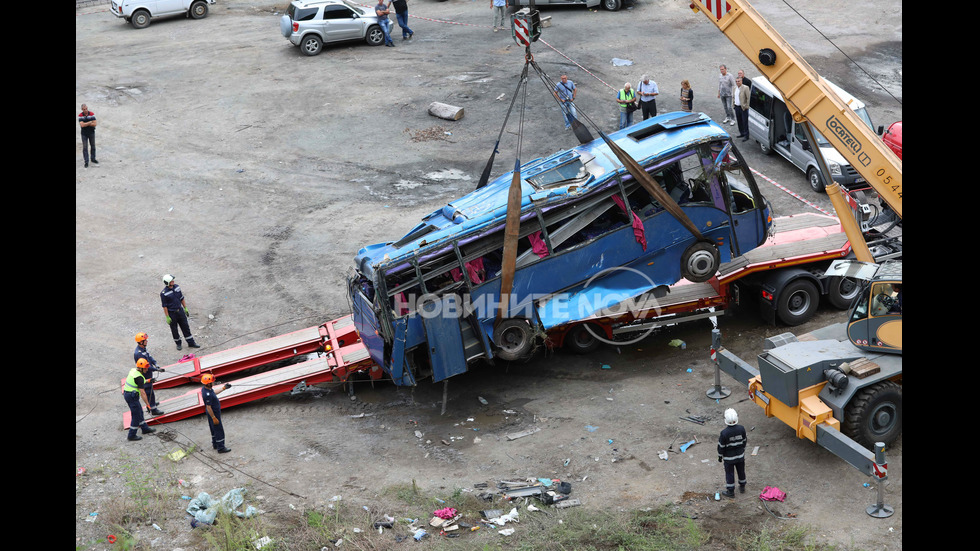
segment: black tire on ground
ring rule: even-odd
[[[207,3],[203,0],[199,0],[191,5],[189,12],[191,17],[194,19],[201,19],[205,18],[208,14],[209,9]]]
[[[379,46],[384,43],[384,35],[383,31],[379,26],[375,25],[370,27],[367,31],[365,38],[366,43],[371,46]]]
[[[772,148],[768,145],[761,142],[759,142],[760,147],[761,151],[764,155],[770,155],[772,152]]]
[[[594,326],[590,328],[587,324],[580,324],[570,330],[565,337],[564,345],[571,351],[577,354],[587,354],[593,352],[601,345],[601,341],[595,335],[600,334],[599,329]]]
[[[902,390],[900,385],[891,381],[883,381],[859,391],[851,400],[845,410],[845,418],[841,428],[843,433],[869,449],[873,449],[875,442],[883,442],[887,447],[900,436],[902,429]]]
[[[300,48],[303,53],[308,56],[313,56],[317,55],[322,51],[323,43],[321,39],[316,35],[312,34],[308,34],[301,39]]]
[[[609,11],[616,11],[620,9],[622,4],[622,0],[602,0],[603,7]]]
[[[807,172],[807,178],[809,183],[812,190],[816,192],[825,192],[825,185],[818,169],[811,167]]]
[[[133,27],[137,29],[141,29],[145,28],[149,26],[151,21],[151,17],[148,11],[144,10],[136,10],[131,17],[131,23]]]
[[[781,291],[777,306],[777,315],[780,321],[789,326],[796,326],[810,320],[817,311],[820,294],[815,284],[805,279],[798,279],[791,282]]]
[[[827,297],[829,302],[836,308],[843,310],[849,309],[853,301],[859,295],[861,287],[860,283],[852,278],[834,276],[830,278],[828,285]]]
[[[532,329],[526,321],[521,319],[507,319],[498,324],[493,333],[494,341],[497,347],[494,356],[507,361],[516,361],[526,359],[532,351],[534,339]]]
[[[717,248],[712,244],[708,242],[700,241],[693,244],[686,249],[681,258],[681,276],[690,281],[698,283],[705,282],[711,279],[716,273],[720,264],[720,254]]]

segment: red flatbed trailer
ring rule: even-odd
[[[374,381],[383,377],[383,371],[371,360],[348,315],[321,325],[205,356],[192,362],[165,367],[165,375],[171,374],[171,367],[184,367],[177,376],[169,378],[169,387],[198,380],[203,373],[210,372],[218,377],[302,354],[319,353],[317,358],[237,379],[220,397],[223,409],[292,390],[302,383],[309,386],[329,382],[344,382],[351,373],[367,372]],[[152,425],[170,422],[198,415],[205,411],[199,387],[178,396],[160,401],[159,408],[166,412],[162,415],[147,418],[147,423]],[[128,428],[132,414],[127,410],[123,417],[123,427]],[[310,349],[315,339],[318,345]],[[153,388],[161,388],[158,382]],[[315,332],[317,339],[311,338]]]
[[[818,291],[827,293],[826,282],[819,284],[820,276],[806,269],[836,259],[847,257],[852,250],[837,217],[804,212],[803,214],[776,218],[773,223],[774,233],[765,244],[720,266],[718,274],[708,282],[696,283],[683,280],[671,286],[666,297],[654,298],[650,293],[637,298],[627,311],[607,310],[580,322],[557,327],[549,333],[549,346],[556,348],[567,344],[573,350],[587,352],[596,345],[589,333],[582,328],[588,324],[593,331],[610,339],[620,334],[649,330],[655,327],[721,315],[736,302],[752,301],[753,297],[739,297],[736,284],[752,278],[766,277],[780,269],[780,288],[769,291],[770,301],[776,301],[780,290],[793,281],[803,278],[813,282]]]

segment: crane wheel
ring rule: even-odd
[[[883,442],[887,447],[900,436],[902,431],[902,390],[900,385],[891,381],[883,381],[859,391],[845,409],[845,419],[841,429],[843,433],[869,449],[873,449],[875,442]]]

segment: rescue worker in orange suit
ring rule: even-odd
[[[209,418],[208,424],[212,438],[212,447],[220,453],[226,453],[232,451],[225,446],[225,439],[224,426],[221,421],[220,402],[217,395],[231,386],[228,382],[222,386],[220,390],[213,391],[214,377],[212,373],[205,373],[201,379],[203,386],[201,393],[206,412]]]
[[[153,378],[153,372],[165,372],[165,369],[159,367],[154,359],[149,353],[147,349],[147,344],[148,336],[144,331],[136,334],[135,339],[137,346],[134,352],[134,361],[139,362],[140,359],[145,359],[149,364],[148,372],[149,378],[147,378],[144,389],[148,402],[147,411],[155,415],[161,415],[165,412],[157,408],[158,403],[156,400],[152,384],[156,381]]]
[[[142,409],[140,405],[140,399],[149,406],[149,401],[143,388],[150,363],[144,359],[140,359],[128,374],[123,387],[124,398],[131,412],[131,418],[128,436],[128,441],[137,441],[143,439],[136,431],[141,428],[143,434],[150,434],[157,431],[148,426],[144,418]]]
[[[744,454],[747,442],[747,436],[744,427],[738,424],[737,412],[730,408],[725,411],[724,418],[727,426],[720,434],[717,450],[718,454],[718,461],[724,463],[724,467],[726,479],[726,489],[722,494],[728,497],[734,497],[735,477],[736,470],[738,475],[738,481],[740,493],[745,493],[746,480],[744,458]]]

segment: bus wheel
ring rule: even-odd
[[[509,361],[523,360],[529,356],[533,346],[533,335],[531,327],[524,319],[507,319],[498,324],[494,330],[493,336],[497,349],[494,355],[498,358]]]
[[[717,248],[713,244],[702,241],[693,244],[685,250],[681,258],[681,275],[689,281],[697,283],[705,282],[711,279],[716,273],[720,264],[720,254]]]
[[[593,352],[600,346],[601,342],[594,333],[598,331],[595,327],[591,328],[586,324],[580,324],[570,330],[565,338],[564,344],[568,349],[577,354],[587,354]]]

